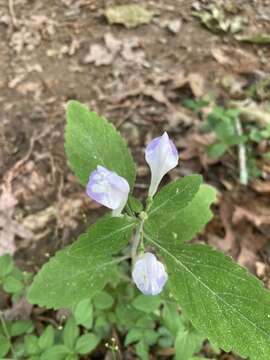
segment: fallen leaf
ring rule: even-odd
[[[204,80],[202,76],[198,73],[190,73],[188,76],[188,82],[193,93],[195,97],[199,98],[203,96],[204,94]]]
[[[173,34],[177,34],[180,30],[182,25],[182,21],[179,19],[176,19],[172,20],[167,23],[167,27]]]
[[[223,226],[225,230],[225,235],[224,240],[222,243],[223,248],[221,249],[224,251],[229,251],[233,249],[235,244],[235,239],[236,241],[234,230],[233,231],[232,218],[233,208],[231,204],[231,202],[229,202],[224,199],[223,198],[220,202],[220,216]]]
[[[104,35],[104,38],[105,44],[108,50],[113,54],[115,54],[120,51],[120,50],[122,46],[122,41],[114,37],[112,33],[109,32]]]
[[[19,301],[15,303],[12,307],[3,311],[5,319],[9,321],[22,320],[29,320],[33,306],[33,305],[28,302],[25,297],[22,297]]]
[[[235,209],[233,216],[233,223],[236,224],[240,223],[241,221],[246,220],[251,223],[255,225],[256,227],[260,227],[262,225],[269,225],[270,223],[270,213],[268,214],[260,214],[256,212],[249,210],[239,206],[236,206]]]
[[[268,181],[263,181],[256,179],[251,182],[251,187],[256,191],[259,193],[261,193],[265,194],[270,193],[270,182]]]
[[[179,72],[177,75],[176,73],[173,79],[172,83],[172,87],[171,87],[173,90],[181,88],[184,86],[188,85],[190,88],[195,97],[199,97],[203,96],[205,92],[204,89],[204,80],[201,74],[197,73],[190,73],[187,75],[184,74],[184,72]]]
[[[106,49],[106,47],[102,45],[96,44],[92,44],[89,49],[89,53],[84,57],[83,62],[86,64],[90,63],[94,63],[97,66],[108,65],[112,63],[114,57],[112,53]]]
[[[16,249],[15,240],[16,235],[22,238],[32,238],[32,232],[26,229],[23,225],[19,223],[14,219],[15,211],[15,207],[17,203],[16,198],[9,192],[3,189],[0,199],[0,256],[6,253],[14,254]]]
[[[258,33],[259,34],[236,35],[235,38],[237,40],[243,42],[257,44],[266,45],[270,44],[270,35],[268,34],[262,34]]]
[[[247,74],[245,73],[253,72],[255,67],[256,68],[260,65],[257,57],[251,52],[244,49],[237,48],[229,46],[225,46],[221,47],[214,47],[210,50],[215,60],[222,65],[232,67],[234,72],[238,73],[242,73]]]
[[[150,23],[155,13],[146,9],[140,5],[134,4],[129,4],[127,5],[112,6],[106,9],[105,14],[109,23],[112,24],[121,24],[128,28],[134,28],[140,25]]]
[[[241,16],[227,17],[222,9],[215,6],[210,7],[212,8],[206,10],[200,11],[193,11],[192,15],[199,18],[204,26],[209,30],[214,33],[225,32],[229,32],[233,34],[237,33],[237,32],[241,31],[247,22],[246,18]]]

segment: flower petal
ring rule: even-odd
[[[164,266],[161,262],[157,260],[154,254],[150,253],[144,253],[136,262],[133,269],[132,273],[132,277],[136,285],[141,292],[146,295],[155,295],[159,294],[162,290],[167,281],[168,277]]]
[[[130,188],[128,182],[124,178],[109,170],[102,166],[97,166],[97,169],[91,173],[89,179],[86,189],[87,195],[97,202],[113,210],[115,215],[119,215],[121,212],[127,201]]]
[[[170,139],[167,133],[165,131],[164,134],[160,137],[153,139],[148,145],[145,152],[145,157],[146,161],[150,167],[151,171],[151,182],[149,190],[149,196],[153,196],[156,192],[159,184],[165,174],[178,165],[178,153],[176,148],[174,144]]]

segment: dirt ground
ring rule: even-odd
[[[113,5],[127,4],[127,1],[83,0],[0,0],[0,180],[2,184],[2,196],[0,200],[0,210],[8,216],[9,227],[0,231],[0,253],[7,251],[14,252],[19,265],[27,269],[36,270],[59,248],[71,241],[87,224],[95,221],[103,211],[86,197],[83,189],[67,166],[64,151],[65,104],[70,99],[77,99],[112,121],[128,141],[138,165],[137,195],[144,197],[149,181],[149,171],[144,162],[144,147],[150,139],[166,130],[176,142],[180,153],[180,166],[172,172],[171,178],[199,171],[206,181],[216,187],[219,193],[218,200],[214,207],[215,216],[199,239],[230,254],[241,264],[247,267],[264,281],[270,289],[269,245],[270,229],[270,182],[269,169],[265,168],[262,177],[244,187],[239,184],[237,172],[237,160],[232,153],[217,161],[209,160],[206,155],[204,145],[209,143],[209,137],[198,132],[202,122],[200,117],[183,107],[182,100],[189,98],[199,98],[206,94],[221,104],[233,99],[244,100],[243,88],[257,77],[270,71],[270,45],[257,45],[240,42],[229,32],[213,33],[202,24],[199,18],[192,15],[193,11],[202,11],[211,3],[223,9],[230,3],[232,7],[225,9],[230,19],[237,15],[247,18],[246,32],[270,33],[270,1],[257,0],[219,1],[149,0],[135,1],[154,11],[155,15],[149,23],[135,28],[127,28],[123,25],[109,24],[105,16],[105,9]],[[226,79],[233,79],[228,87],[224,85]],[[223,359],[235,359],[227,354]]]

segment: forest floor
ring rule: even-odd
[[[173,0],[149,0],[135,1],[155,14],[146,24],[131,28],[118,24],[109,24],[104,9],[128,2],[119,0],[0,0],[0,181],[2,185],[2,194],[0,198],[0,254],[7,251],[14,254],[19,266],[35,271],[57,250],[71,241],[89,224],[93,222],[105,211],[85,196],[85,192],[67,166],[64,149],[65,104],[70,99],[76,99],[88,105],[93,110],[111,120],[127,140],[138,166],[136,193],[140,198],[145,196],[149,180],[149,171],[144,160],[144,149],[149,140],[166,130],[176,143],[180,154],[180,166],[168,176],[172,178],[192,173],[201,173],[205,181],[218,189],[218,199],[214,207],[214,218],[198,239],[227,253],[259,277],[270,289],[270,166],[258,160],[262,175],[245,186],[239,183],[237,157],[233,151],[216,160],[207,158],[205,148],[213,139],[212,134],[204,134],[200,131],[204,118],[182,106],[184,100],[206,97],[217,104],[224,105],[233,100],[241,101],[247,98],[246,89],[270,72],[270,40],[264,44],[245,43],[239,39],[249,34],[270,34],[270,0],[207,1]],[[221,19],[211,19],[208,29],[202,21],[205,11],[209,13],[209,5],[215,5]],[[258,109],[270,99],[270,87],[268,94],[254,103]],[[265,150],[268,144],[258,144],[258,153]],[[237,36],[232,29],[237,25],[240,31]],[[237,359],[232,355],[228,355],[226,359]]]

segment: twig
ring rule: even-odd
[[[258,109],[254,106],[250,105],[249,106],[245,106],[241,103],[235,101],[231,101],[228,105],[239,110],[240,114],[248,121],[256,121],[262,126],[267,126],[270,122],[270,114],[265,111]]]
[[[7,340],[9,343],[12,354],[15,360],[18,360],[17,356],[12,343],[11,338],[8,331],[5,320],[3,316],[3,312],[1,310],[0,313],[0,319],[3,329],[5,335]]]
[[[244,144],[242,143],[241,142],[238,146],[239,152],[238,150],[239,160],[239,179],[241,184],[246,185],[248,184],[248,173],[247,166],[246,149]],[[239,118],[237,116],[235,125],[236,127],[236,131],[239,136],[242,136],[243,134],[242,124],[241,123]]]
[[[9,0],[9,10],[12,22],[15,27],[19,24],[18,23],[15,13],[14,8],[14,0]]]

